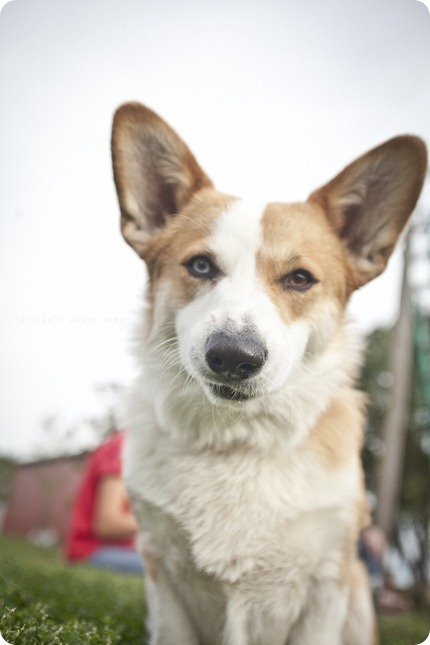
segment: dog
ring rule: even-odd
[[[357,537],[369,520],[360,456],[363,439],[365,397],[353,387],[360,364],[361,346],[344,312],[351,293],[381,273],[418,198],[426,170],[426,145],[417,137],[405,135],[391,139],[357,159],[302,203],[256,203],[218,192],[185,143],[161,117],[139,103],[126,103],[115,112],[112,134],[113,173],[120,206],[122,235],[147,266],[148,281],[143,324],[137,335],[136,354],[142,371],[127,399],[124,475],[132,506],[141,530],[140,547],[145,561],[149,632],[151,645],[371,645],[378,639],[367,576],[357,557]]]

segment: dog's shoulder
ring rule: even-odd
[[[367,399],[365,394],[352,388],[344,388],[323,413],[305,441],[305,447],[317,456],[324,468],[330,471],[339,469],[350,463],[351,459],[357,458],[361,452],[364,436],[365,412]]]

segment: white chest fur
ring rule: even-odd
[[[303,575],[309,575],[317,569],[324,575],[320,565],[328,561],[330,552],[338,552],[352,518],[356,513],[359,470],[356,458],[339,470],[330,472],[323,468],[316,455],[304,447],[285,448],[263,454],[249,448],[232,448],[227,452],[189,451],[155,428],[149,414],[143,423],[145,438],[136,427],[127,441],[125,456],[125,474],[133,505],[144,530],[151,533],[157,550],[167,550],[180,539],[173,536],[171,545],[165,534],[168,522],[168,533],[179,532],[186,547],[184,555],[192,566],[223,581],[232,583],[255,569],[261,570],[300,565]]]

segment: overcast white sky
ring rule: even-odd
[[[0,13],[0,214],[0,394],[0,451],[27,457],[39,443],[41,419],[56,412],[65,426],[101,411],[93,386],[107,381],[129,382],[134,368],[127,349],[144,283],[144,269],[118,233],[118,208],[111,175],[109,143],[112,112],[126,100],[141,100],[163,115],[183,137],[220,190],[284,201],[306,198],[309,192],[329,179],[355,157],[385,139],[404,132],[417,133],[430,143],[430,13],[418,0],[263,0],[162,0],[12,0]],[[354,313],[364,328],[393,321],[396,312],[400,263],[394,260],[387,275],[364,289],[354,303]]]

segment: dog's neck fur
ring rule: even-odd
[[[282,445],[295,446],[306,438],[320,417],[344,388],[352,387],[356,378],[362,347],[361,339],[353,325],[346,323],[339,327],[328,347],[318,356],[307,360],[291,376],[286,387],[276,394],[242,404],[233,403],[217,405],[209,401],[199,384],[189,377],[180,364],[175,337],[153,340],[142,345],[142,334],[139,332],[143,370],[136,384],[140,399],[144,396],[145,402],[138,410],[151,408],[160,431],[167,434],[174,440],[190,449],[200,450],[209,448],[216,451],[224,451],[236,445],[263,450],[269,450]],[[138,419],[128,419],[132,423]]]

